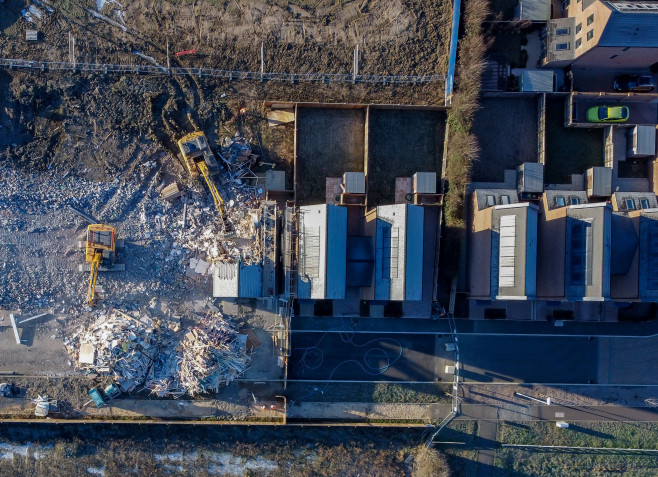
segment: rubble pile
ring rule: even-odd
[[[250,359],[246,352],[246,335],[238,335],[229,322],[223,318],[221,314],[215,313],[205,320],[204,325],[192,328],[185,336],[181,344],[182,357],[180,361],[179,374],[181,384],[190,396],[212,391],[217,392],[221,384],[227,384],[248,369]]]
[[[191,396],[213,391],[217,392],[222,384],[228,384],[248,368],[250,361],[246,348],[246,335],[236,333],[232,322],[219,313],[212,313],[204,319],[203,323],[188,330],[183,335],[168,333],[166,338],[160,340],[163,344],[145,386],[151,393],[160,397],[181,397],[187,393]]]
[[[112,376],[124,392],[132,391],[138,385],[144,382],[158,349],[153,346],[154,332],[158,323],[146,316],[137,319],[121,311],[115,310],[108,314],[102,312],[90,326],[81,328],[69,338],[65,340],[65,346],[69,354],[74,361],[76,368],[102,375]]]
[[[142,384],[158,397],[171,397],[178,398],[186,394],[195,395],[212,391],[217,392],[221,384],[228,384],[248,368],[250,360],[246,348],[246,335],[238,334],[232,322],[220,313],[212,313],[195,326],[183,330],[178,326],[143,315],[138,319],[118,310],[107,313],[98,313],[92,323],[77,330],[70,339],[65,340],[65,346],[74,366],[78,369],[112,378],[124,393],[132,391]]]
[[[253,154],[251,144],[242,136],[237,132],[233,137],[225,137],[222,141],[222,152],[221,157],[234,175],[238,174],[242,174],[257,162],[258,156]]]

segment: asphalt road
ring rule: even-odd
[[[403,335],[369,334],[347,335],[335,333],[315,333],[293,332],[291,336],[292,353],[289,363],[288,380],[319,380],[376,381],[400,381],[433,382],[435,374],[435,335]]]
[[[658,321],[636,323],[568,321],[558,322],[561,326],[545,321],[484,320],[455,319],[458,334],[543,335],[566,336],[582,335],[589,336],[645,336],[658,335]],[[318,333],[347,331],[359,334],[381,333],[420,334],[432,333],[437,334],[451,333],[447,318],[442,318],[437,320],[392,318],[354,318],[332,317],[294,317],[291,323],[291,330]]]
[[[555,383],[581,383],[596,382],[597,376],[598,349],[597,340],[584,337],[573,338],[540,336],[532,337],[462,335],[459,339],[462,369],[461,375],[465,382],[508,382]]]

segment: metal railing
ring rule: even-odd
[[[35,69],[43,71],[61,71],[109,73],[123,73],[169,75],[190,75],[200,77],[215,77],[233,80],[277,81],[300,82],[339,83],[378,83],[387,85],[392,84],[424,84],[445,81],[445,75],[355,75],[351,73],[282,73],[254,71],[236,71],[206,68],[192,68],[176,67],[168,68],[163,66],[123,64],[76,63],[0,58],[0,66],[12,69]]]

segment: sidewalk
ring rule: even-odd
[[[603,336],[611,336],[646,337],[658,334],[658,320],[638,323],[602,322],[568,321],[549,322],[545,321],[487,320],[455,319],[458,334],[493,334],[510,335]],[[367,333],[438,334],[451,333],[447,319],[442,318],[437,320],[392,318],[318,317],[297,317],[292,320],[291,332],[318,332]]]
[[[98,408],[92,403],[79,410],[79,414],[83,417],[104,418],[131,418],[142,419],[146,417],[171,420],[180,419],[195,419],[210,418],[232,420],[247,420],[251,418],[270,418],[281,417],[281,413],[276,410],[270,410],[270,404],[276,403],[262,403],[258,405],[245,406],[224,401],[206,400],[150,400],[116,399],[108,402],[105,406]],[[33,417],[35,406],[30,399],[14,398],[1,398],[0,403],[0,415],[6,415],[26,417]],[[265,409],[260,408],[265,404]]]

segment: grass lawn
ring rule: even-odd
[[[452,471],[452,476],[475,476],[477,473],[477,463],[478,425],[477,421],[463,421],[455,420],[450,423],[450,425],[443,429],[436,440],[446,442],[465,442],[465,445],[438,444],[434,447],[443,453],[446,457]]]
[[[321,382],[313,383],[298,383],[290,382],[287,388],[288,400],[302,399],[315,402],[364,402],[387,403],[447,403],[452,401],[449,395],[450,387],[446,384],[415,384],[393,383],[325,383]]]
[[[565,109],[564,98],[547,99],[546,104],[546,158],[544,183],[557,184],[571,183],[571,174],[583,174],[590,167],[604,165],[603,147],[603,129],[564,128],[564,113]]]
[[[596,450],[583,450],[527,449],[501,448],[497,450],[495,463],[497,476],[541,476],[550,475],[573,476],[595,476],[626,475],[636,477],[658,475],[658,454],[654,453]],[[604,447],[650,449],[658,449],[658,425],[651,423],[626,423],[612,422],[590,423],[570,423],[570,429],[561,429],[556,427],[554,422],[541,421],[524,423],[502,422],[498,424],[498,439],[501,444],[524,444],[587,447]]]

